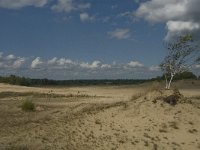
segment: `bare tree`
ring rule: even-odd
[[[166,89],[170,89],[171,84],[173,79],[176,74],[182,73],[189,70],[199,61],[198,56],[199,58],[199,51],[191,35],[186,35],[178,38],[173,42],[166,43],[166,46],[168,54],[164,59],[164,60],[160,65],[161,68],[164,74],[166,83]]]

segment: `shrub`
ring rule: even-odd
[[[34,111],[35,109],[35,105],[32,101],[27,99],[27,100],[24,101],[21,106],[22,110],[27,111]]]

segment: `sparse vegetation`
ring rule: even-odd
[[[95,96],[91,96],[87,94],[71,94],[71,93],[66,95],[62,94],[57,94],[50,92],[46,93],[32,92],[12,92],[8,91],[10,92],[0,92],[0,98],[16,97],[27,97],[29,96],[33,98],[46,98],[50,100],[52,98],[63,98],[78,97],[97,97]]]
[[[21,107],[23,111],[34,111],[35,109],[35,105],[31,100],[27,99],[22,103]]]
[[[173,94],[168,96],[163,99],[164,101],[165,102],[169,104],[174,106],[175,105],[180,101],[181,101],[182,98],[183,100],[183,95],[181,95],[179,91],[176,89],[175,89]]]
[[[30,88],[17,86],[5,85],[15,90],[10,90],[13,92],[2,92],[7,90],[1,90],[0,95],[0,123],[1,129],[0,136],[5,138],[0,139],[0,146],[18,148],[18,145],[27,145],[27,149],[65,149],[66,147],[70,149],[111,149],[115,147],[120,149],[122,146],[126,149],[137,149],[142,148],[157,149],[161,148],[170,149],[175,146],[172,142],[179,144],[181,149],[191,143],[183,139],[184,145],[180,144],[177,137],[184,136],[186,132],[188,137],[192,139],[190,141],[195,142],[196,137],[200,134],[198,125],[199,119],[198,114],[200,110],[192,105],[184,104],[173,107],[163,102],[163,98],[175,93],[179,93],[178,89],[170,90],[165,90],[160,87],[160,83],[156,82],[155,84],[148,84],[140,85],[140,92],[137,86],[132,86],[94,87],[75,87],[65,88],[61,87],[49,88]],[[25,113],[20,110],[23,102],[26,111],[36,111],[33,113]],[[195,144],[190,146],[192,150],[196,146]],[[152,99],[156,99],[156,103],[152,103]],[[30,101],[34,106],[29,107]],[[130,100],[131,95],[135,95],[131,98],[135,100]],[[199,88],[197,82],[195,88]],[[30,100],[27,105],[26,100]],[[159,106],[163,103],[163,107]]]
[[[134,94],[131,98],[131,100],[135,100],[143,96],[144,95],[146,94],[143,93],[138,93]]]
[[[188,132],[193,134],[194,133],[198,132],[197,129],[189,129]]]
[[[169,127],[173,128],[174,129],[179,129],[178,124],[179,123],[172,121],[174,122],[169,122]]]

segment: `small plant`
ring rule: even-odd
[[[175,129],[179,129],[179,128],[177,124],[177,122],[169,122],[169,126]]]
[[[96,119],[95,122],[97,124],[101,124],[101,121],[98,119]]]
[[[189,129],[188,132],[193,133],[199,132],[195,129]]]
[[[145,94],[141,93],[138,93],[134,95],[131,97],[131,100],[135,100],[143,96]]]
[[[32,101],[27,99],[27,100],[24,101],[21,106],[22,110],[27,111],[34,111],[35,109],[35,105]]]

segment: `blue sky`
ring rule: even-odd
[[[1,75],[13,74],[37,78],[68,79],[102,79],[107,78],[111,79],[122,78],[150,78],[161,74],[157,66],[161,62],[165,55],[165,51],[163,47],[163,40],[172,36],[168,24],[171,18],[157,21],[154,17],[148,16],[146,11],[152,11],[150,5],[156,5],[156,0],[147,1],[143,0],[138,1],[134,0],[42,0],[29,0],[25,1],[19,0],[0,0],[0,61]],[[195,29],[199,29],[197,24]]]

